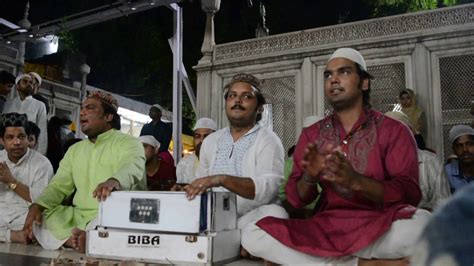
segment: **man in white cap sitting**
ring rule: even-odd
[[[217,126],[213,119],[208,118],[204,117],[198,120],[195,125],[193,129],[193,139],[194,153],[186,156],[180,160],[178,164],[176,169],[177,183],[184,184],[188,184],[192,182],[196,177],[196,171],[199,164],[199,157],[202,143],[205,138],[210,134],[217,130]]]
[[[453,192],[454,192],[474,180],[474,129],[467,125],[457,125],[452,127],[449,133],[449,142],[452,146],[453,153],[457,156],[457,160],[453,160],[444,167],[447,175]]]
[[[443,169],[443,166],[435,154],[427,150],[422,150],[417,147],[417,151],[419,166],[419,181],[422,194],[422,199],[417,207],[423,208],[431,211],[439,207],[446,202],[447,199],[451,196],[449,183]],[[409,119],[407,115],[401,112],[386,112],[385,115],[401,122],[408,126],[413,134],[414,135],[416,134],[412,127]]]
[[[29,72],[31,73],[27,73],[32,77],[32,82],[33,92],[32,97],[37,100],[43,102],[46,108],[46,112],[49,113],[49,104],[48,99],[47,99],[40,94],[39,93],[39,89],[42,83],[42,79],[40,75],[38,73],[34,72]]]
[[[365,60],[359,52],[350,48],[342,48],[335,51],[329,59],[324,70],[324,93],[333,110],[332,114],[310,127],[303,129],[295,150],[293,171],[286,186],[287,199],[295,208],[301,208],[314,200],[319,195],[317,184],[323,189],[313,216],[307,219],[285,219],[273,217],[265,217],[252,226],[247,226],[242,233],[242,244],[252,255],[280,264],[336,264],[379,263],[385,265],[404,262],[406,258],[410,256],[415,243],[430,215],[428,211],[416,208],[421,198],[421,194],[418,181],[418,164],[415,141],[408,128],[400,122],[386,117],[381,113],[370,108],[370,82],[371,76],[367,71]]]
[[[28,120],[36,124],[40,129],[40,133],[38,141],[38,150],[41,154],[45,155],[47,150],[47,116],[46,109],[45,105],[41,102],[37,100],[32,97],[33,89],[32,83],[33,83],[31,75],[27,74],[21,74],[15,79],[16,88],[18,92],[18,96],[6,102],[4,108],[3,113],[11,113],[13,112],[27,115]]]
[[[159,152],[160,144],[153,136],[149,135],[139,136],[139,141],[143,144],[145,152],[146,162],[147,188],[151,191],[169,191],[173,186],[176,182],[176,169],[173,163],[161,157],[161,153]]]

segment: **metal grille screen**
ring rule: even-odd
[[[295,81],[295,77],[290,76],[288,77],[271,78],[263,81],[262,86],[263,93],[268,104],[271,104],[272,108],[273,126],[273,130],[280,138],[286,153],[290,147],[296,144],[296,125],[295,102],[296,102],[294,89],[296,86]]]
[[[448,141],[449,131],[453,125],[463,124],[470,125],[472,122],[472,117],[470,114],[470,110],[471,102],[474,97],[474,54],[466,54],[466,55],[443,57],[439,59],[440,79],[442,113],[443,135],[444,159],[452,153],[452,149]]]
[[[398,93],[402,90],[406,88],[405,84],[405,70],[404,63],[393,63],[395,64],[381,65],[369,66],[368,71],[374,78],[371,82],[370,102],[373,108],[384,113],[388,111],[392,111],[398,103]],[[330,114],[332,110],[326,99],[325,100],[325,115]]]

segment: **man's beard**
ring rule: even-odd
[[[199,159],[200,154],[201,144],[203,143],[198,143],[200,144],[196,145],[195,150],[195,154]]]

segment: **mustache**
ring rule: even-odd
[[[241,110],[245,110],[245,108],[244,108],[239,104],[234,105],[232,108],[231,106],[231,110],[237,109]]]

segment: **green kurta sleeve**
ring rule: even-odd
[[[120,183],[122,190],[147,190],[146,181],[145,168],[145,164],[146,160],[145,158],[143,145],[136,139],[127,137],[122,140],[120,145],[122,152],[118,154],[117,159],[119,163],[122,167],[117,171],[112,176],[117,179]]]
[[[60,164],[59,168],[56,174],[40,196],[37,198],[36,202],[47,209],[51,209],[61,204],[62,201],[73,193],[75,189],[71,168],[71,152],[67,152]]]

